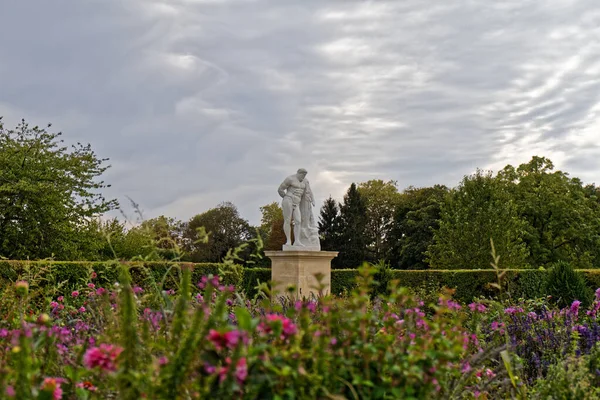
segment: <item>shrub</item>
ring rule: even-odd
[[[595,400],[600,399],[600,386],[598,380],[597,360],[600,355],[597,350],[591,355],[587,355],[580,357],[571,356],[559,363],[550,367],[546,378],[538,380],[533,388],[531,395],[531,399],[582,399]]]
[[[568,306],[575,300],[581,301],[584,306],[588,306],[591,302],[593,294],[591,290],[587,285],[584,276],[580,273],[574,270],[571,264],[563,261],[559,261],[552,266],[547,275],[546,280],[546,293],[551,296],[556,305],[562,308]]]

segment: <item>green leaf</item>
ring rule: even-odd
[[[252,329],[252,320],[251,316],[249,312],[246,308],[240,307],[236,307],[234,312],[238,323],[238,326],[243,330],[247,331],[251,331]]]

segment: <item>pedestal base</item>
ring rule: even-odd
[[[307,245],[303,246],[287,245],[283,244],[282,249],[284,251],[321,251],[320,246]]]
[[[271,259],[272,263],[272,268],[271,279],[274,283],[274,291],[277,296],[285,296],[290,295],[296,298],[310,297],[319,295],[319,284],[323,294],[329,294],[331,290],[331,260],[337,256],[339,252],[325,251],[313,251],[287,250],[285,251],[266,251],[265,255]],[[320,283],[315,276],[317,274],[322,274]],[[290,293],[287,288],[294,286],[294,290]]]

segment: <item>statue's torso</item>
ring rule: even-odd
[[[289,196],[292,200],[293,204],[297,205],[299,204],[304,193],[306,188],[306,182],[302,181],[301,183],[296,176],[293,175],[288,178],[290,184],[286,192],[286,196]]]

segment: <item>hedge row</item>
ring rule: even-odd
[[[477,297],[495,297],[499,292],[489,285],[498,281],[494,270],[390,270],[387,278],[391,281],[397,280],[399,286],[406,287],[431,293],[436,293],[443,288],[455,289],[454,298],[462,302],[470,302]],[[503,290],[514,299],[522,298],[531,299],[545,296],[545,284],[546,270],[520,269],[506,270],[506,274],[503,280]],[[345,269],[341,270],[332,270],[332,276],[331,289],[333,294],[340,294],[352,287],[358,275],[358,271],[354,269]],[[595,289],[600,288],[600,269],[582,269],[578,272],[583,273],[590,288]]]
[[[24,278],[36,286],[42,286],[46,289],[58,294],[70,293],[73,289],[84,286],[91,281],[92,272],[96,273],[97,277],[93,281],[97,287],[110,287],[118,281],[119,271],[119,262],[72,262],[50,261],[0,261],[0,292],[6,283],[15,281]],[[148,288],[154,285],[161,285],[164,290],[173,289],[177,287],[180,278],[179,269],[173,263],[159,262],[126,262],[130,267],[130,271],[133,283],[143,288]],[[259,268],[253,269],[245,268],[240,289],[251,296],[256,292],[255,288],[259,282],[268,282],[271,277],[271,269]],[[223,264],[213,263],[178,263],[182,266],[192,267],[192,282],[199,282],[202,276],[209,275],[219,275],[219,271]],[[226,280],[225,284],[233,283]]]
[[[32,283],[56,294],[70,293],[71,289],[83,286],[89,282],[93,270],[98,275],[93,282],[98,286],[108,287],[118,280],[118,263],[110,262],[0,261],[0,293],[5,285],[18,279],[25,279]],[[467,302],[478,296],[493,297],[498,292],[488,284],[498,282],[494,270],[390,270],[386,277],[388,281],[397,280],[401,286],[433,293],[444,287],[456,289],[454,296],[458,301]],[[160,283],[164,279],[163,289],[176,288],[179,280],[179,269],[170,264],[161,262],[129,262],[133,283],[145,288]],[[514,298],[534,298],[544,296],[545,270],[519,270],[507,270],[505,278],[505,290]],[[342,294],[354,288],[358,273],[357,269],[337,269],[331,271],[331,293]],[[245,268],[240,289],[251,296],[255,294],[255,288],[259,282],[268,282],[272,276],[269,268]],[[188,263],[180,263],[193,268],[193,281],[197,283],[203,275],[218,275],[221,264],[211,263],[192,264]],[[600,270],[578,270],[584,274],[590,287],[594,290],[600,286]]]

